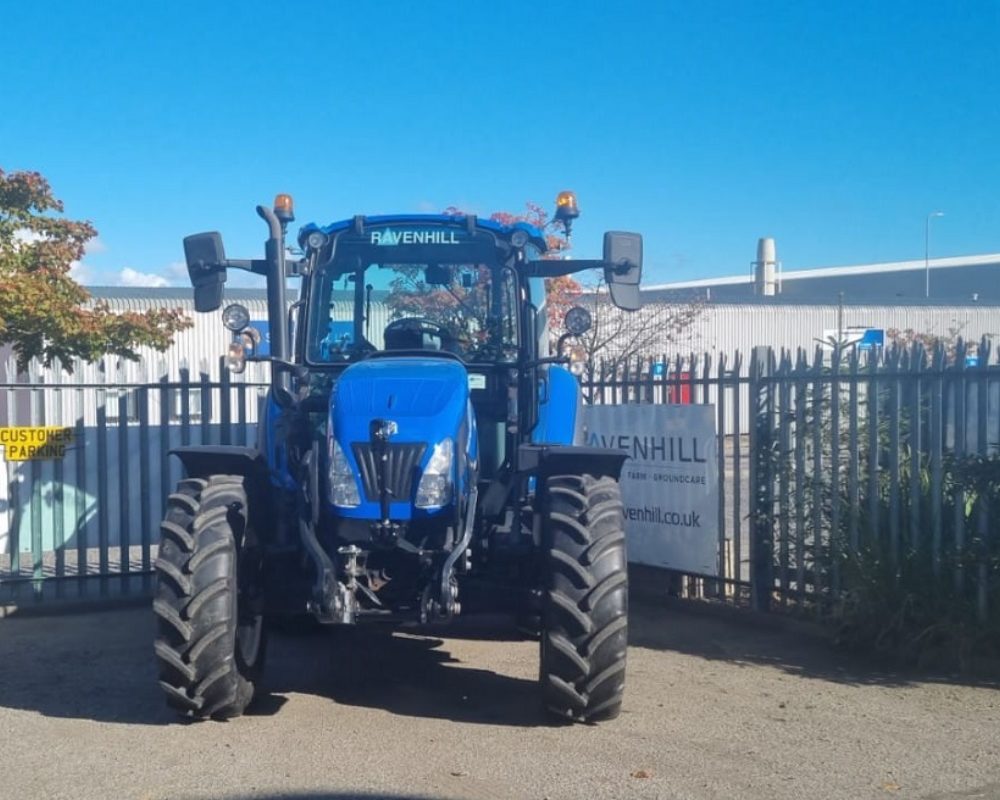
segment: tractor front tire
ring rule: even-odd
[[[239,716],[251,702],[263,663],[266,643],[264,626],[253,585],[259,568],[247,539],[247,498],[242,476],[216,475],[203,479],[184,479],[169,497],[161,531],[159,554],[155,564],[157,581],[153,608],[157,623],[157,634],[154,646],[159,668],[159,680],[168,705],[187,717],[224,719]]]
[[[546,560],[540,655],[540,680],[545,710],[565,721],[594,722],[616,718],[620,712],[624,692],[627,643],[627,607],[628,579],[622,506],[619,485],[613,478],[583,475],[549,476],[545,488],[542,512],[543,549]]]

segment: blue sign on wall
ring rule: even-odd
[[[249,325],[259,331],[261,335],[261,340],[256,353],[257,356],[270,356],[270,335],[269,322],[266,320],[251,320]]]
[[[879,329],[869,328],[862,336],[857,345],[858,349],[863,351],[875,348],[884,348],[884,342],[885,334],[883,329]]]

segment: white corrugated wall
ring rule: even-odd
[[[193,322],[193,327],[176,335],[173,346],[163,353],[147,347],[138,349],[141,359],[152,367],[157,377],[164,372],[174,378],[184,366],[190,371],[192,380],[198,380],[201,372],[205,370],[212,380],[219,380],[220,361],[232,339],[232,334],[222,324],[222,310],[206,313],[196,313],[190,293],[181,298],[157,296],[155,290],[145,297],[121,297],[109,296],[105,298],[111,310],[117,312],[140,312],[155,308],[181,308]],[[248,308],[252,320],[267,320],[266,301],[262,291],[259,297],[246,296],[250,293],[241,293],[236,300]],[[234,376],[234,380],[250,382],[266,382],[269,378],[269,363],[248,363],[246,372],[241,376]],[[143,367],[126,361],[122,364],[127,382],[144,382]],[[95,382],[99,381],[100,369],[98,365],[84,366],[85,374],[92,375]],[[118,365],[106,359],[105,369],[109,377]]]
[[[671,342],[664,334],[657,336],[649,354],[677,356],[704,353],[732,355],[737,349],[747,354],[754,346],[769,346],[775,348],[814,350],[824,336],[838,329],[838,307],[829,305],[739,304],[707,304],[686,331]],[[967,341],[977,341],[984,336],[1000,336],[1000,307],[975,305],[957,306],[918,306],[852,305],[843,307],[843,328],[862,327],[907,330],[948,337],[953,329]],[[637,313],[633,319],[640,324],[652,324],[661,330],[666,330],[664,323],[678,306],[664,306],[663,317],[645,316],[649,310]]]

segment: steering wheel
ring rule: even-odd
[[[386,349],[431,349],[424,346],[424,336],[436,337],[439,343],[437,349],[444,349],[445,343],[452,340],[451,334],[444,326],[427,318],[407,317],[391,321],[384,330],[384,337]]]
[[[385,333],[393,333],[402,332],[428,334],[440,336],[444,337],[449,335],[447,329],[438,323],[426,318],[414,317],[404,317],[390,322],[385,329]]]

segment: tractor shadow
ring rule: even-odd
[[[177,715],[166,707],[156,683],[157,675],[152,653],[154,625],[148,603],[140,607],[90,613],[66,613],[52,616],[16,615],[8,619],[0,619],[0,708],[32,711],[48,717],[79,719],[121,724],[162,726],[178,721]]]
[[[498,641],[524,650],[509,661],[535,669],[537,645],[520,637],[512,627],[481,626],[463,620],[453,627],[436,631],[397,633],[369,628],[320,630],[312,634],[293,636],[272,630],[267,661],[255,701],[246,712],[249,717],[279,714],[290,693],[310,695],[345,705],[384,710],[394,714],[475,724],[535,726],[552,724],[541,711],[536,680],[513,676],[489,669],[491,654],[495,660]],[[0,708],[32,711],[48,717],[80,719],[119,724],[157,726],[199,724],[179,717],[165,705],[157,680],[153,650],[154,620],[145,602],[141,607],[51,616],[24,615],[0,620]],[[452,653],[458,649],[471,654],[460,659]]]
[[[525,659],[537,660],[537,646],[520,637],[513,628],[480,627],[475,621],[463,621],[445,630],[390,631],[371,628],[321,630],[309,635],[292,636],[272,631],[267,666],[256,700],[246,713],[257,716],[277,713],[285,701],[284,695],[294,693],[318,696],[343,705],[377,709],[404,716],[442,719],[462,723],[528,727],[550,725],[553,721],[541,711],[537,681],[509,675],[482,666],[496,650],[496,641],[510,641],[511,645],[524,650]],[[459,659],[453,651],[467,640],[477,655]],[[477,647],[473,641],[491,642],[491,646]]]

